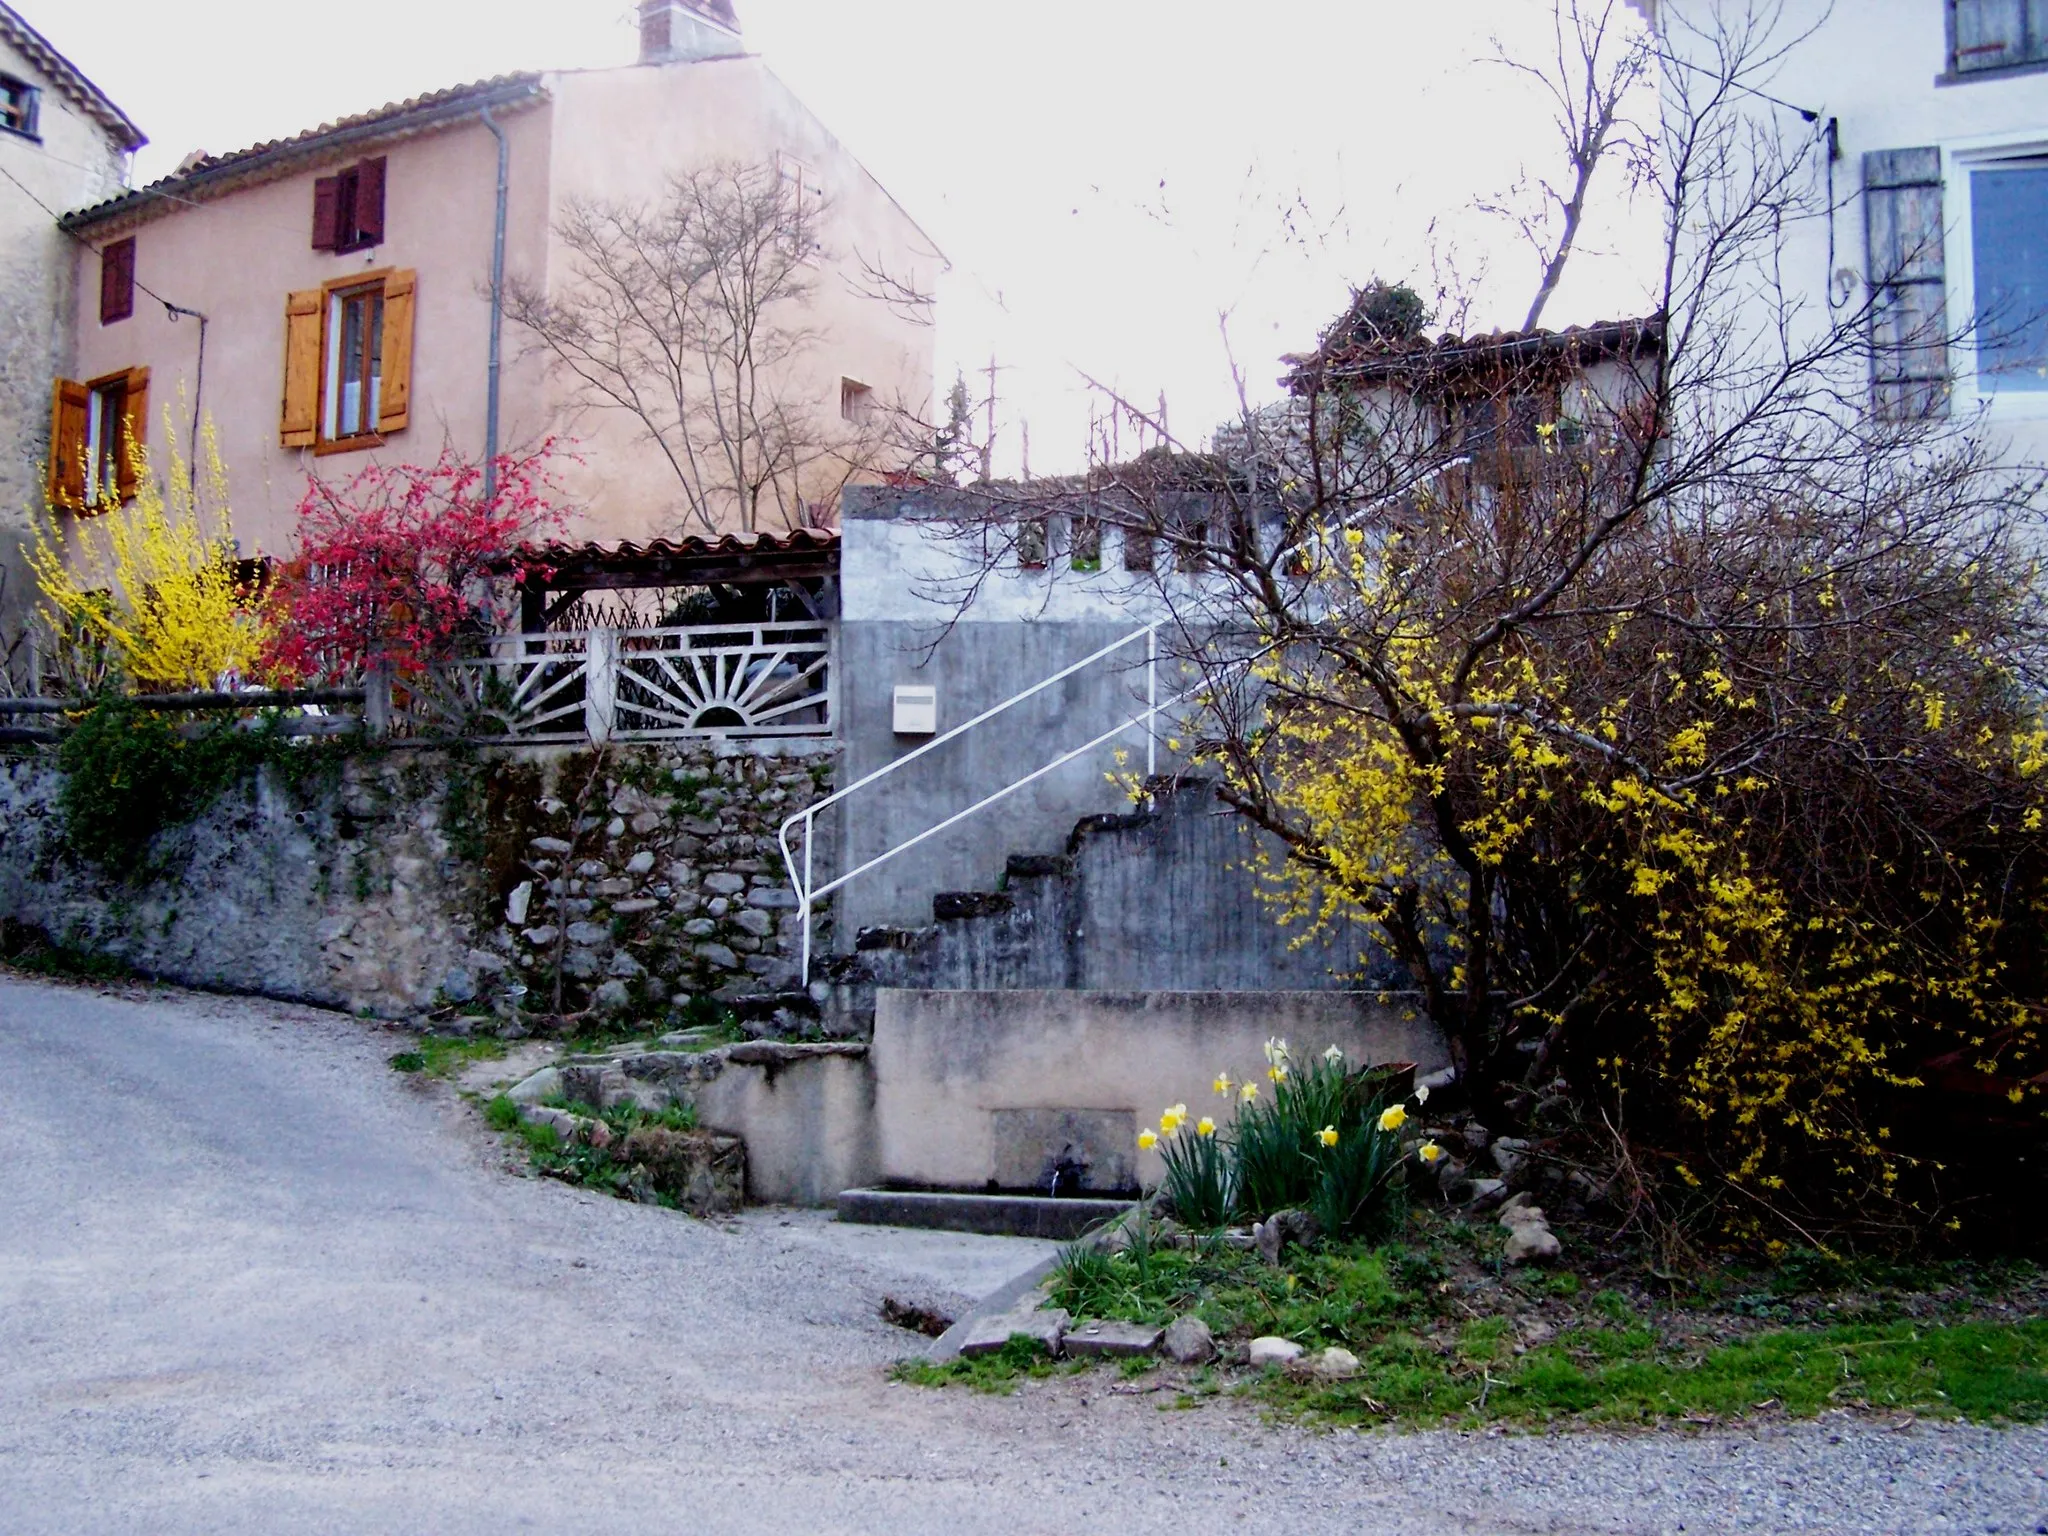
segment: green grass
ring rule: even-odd
[[[1649,1328],[1577,1330],[1518,1357],[1501,1349],[1505,1339],[1476,1322],[1465,1328],[1450,1353],[1415,1334],[1395,1331],[1361,1353],[1361,1377],[1338,1385],[1307,1385],[1273,1375],[1255,1388],[1267,1400],[1339,1423],[1384,1420],[1545,1422],[1567,1417],[1596,1422],[1647,1423],[1670,1418],[1730,1419],[1768,1410],[1803,1418],[1838,1406],[1994,1421],[2036,1422],[2048,1417],[2048,1320],[1927,1327],[1904,1323],[1769,1332],[1678,1359],[1661,1352]]]
[[[439,1078],[453,1077],[475,1061],[499,1059],[507,1054],[507,1046],[503,1041],[491,1036],[428,1035],[422,1037],[414,1049],[398,1052],[388,1059],[394,1069],[404,1073],[420,1073]]]
[[[919,1357],[897,1362],[889,1372],[893,1381],[924,1387],[962,1385],[993,1395],[1009,1395],[1023,1379],[1050,1377],[1061,1372],[1070,1373],[1086,1368],[1086,1361],[1054,1362],[1039,1342],[1025,1335],[1013,1335],[1000,1351],[989,1355],[936,1362]]]
[[[484,1117],[491,1129],[520,1140],[537,1172],[620,1196],[674,1208],[674,1198],[641,1185],[632,1166],[613,1155],[633,1130],[650,1125],[683,1132],[698,1128],[694,1105],[674,1105],[651,1111],[626,1102],[598,1114],[613,1134],[607,1147],[594,1147],[579,1140],[565,1141],[552,1125],[522,1121],[517,1104],[507,1095],[501,1093],[484,1104]],[[558,1098],[549,1103],[587,1116],[592,1113],[589,1107]]]

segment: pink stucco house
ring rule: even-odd
[[[551,294],[573,268],[558,228],[578,204],[653,205],[674,176],[714,165],[772,166],[824,210],[805,329],[812,340],[783,364],[785,394],[828,419],[886,400],[919,410],[932,396],[932,317],[876,294],[854,274],[884,270],[927,292],[943,258],[913,220],[743,43],[728,0],[641,0],[639,62],[605,70],[524,73],[448,89],[230,154],[195,158],[169,178],[65,215],[78,247],[75,372],[55,384],[50,499],[77,517],[122,497],[121,443],[140,432],[157,463],[168,445],[163,403],[173,402],[180,450],[195,405],[214,421],[230,482],[234,532],[244,556],[286,554],[308,471],[332,478],[379,457],[430,463],[447,445],[471,457],[565,437],[577,452],[559,473],[576,518],[572,542],[591,545],[730,532],[689,516],[669,459],[626,412],[579,407],[568,382],[509,321],[494,364],[494,253],[501,239],[506,285]]]

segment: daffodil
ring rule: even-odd
[[[1397,1104],[1387,1108],[1379,1118],[1378,1124],[1382,1131],[1391,1132],[1399,1130],[1405,1123],[1408,1117],[1406,1109],[1403,1105]]]
[[[1414,1091],[1413,1097],[1418,1106],[1426,1103],[1431,1090],[1425,1085],[1417,1087]]]
[[[1317,1140],[1325,1147],[1334,1147],[1338,1142],[1340,1136],[1334,1126],[1327,1125],[1317,1133]]]
[[[1222,1096],[1227,1096],[1232,1092],[1234,1085],[1232,1080],[1226,1072],[1215,1077],[1213,1087],[1215,1093]]]
[[[1183,1103],[1168,1108],[1162,1112],[1160,1127],[1162,1134],[1172,1135],[1187,1120],[1187,1106]]]
[[[1213,1119],[1206,1116],[1199,1120],[1196,1126],[1196,1133],[1202,1137],[1212,1137],[1216,1131],[1216,1124]]]
[[[1267,1069],[1267,1078],[1276,1083],[1283,1081],[1287,1075],[1287,1067],[1276,1062]]]
[[[1282,1064],[1289,1058],[1289,1046],[1283,1037],[1268,1037],[1263,1049],[1269,1064],[1278,1065]]]
[[[1239,1095],[1242,1102],[1249,1103],[1256,1100],[1259,1090],[1257,1082],[1247,1081],[1242,1084],[1239,1089]]]
[[[1418,1151],[1418,1155],[1425,1164],[1433,1165],[1445,1156],[1444,1148],[1434,1142],[1430,1141],[1425,1143]]]
[[[1344,1060],[1344,1056],[1339,1046],[1333,1043],[1328,1048],[1324,1054],[1325,1061],[1333,1065],[1341,1064]]]
[[[1138,1147],[1142,1150],[1149,1150],[1155,1146],[1159,1139],[1158,1135],[1148,1127],[1138,1134],[1137,1141]]]

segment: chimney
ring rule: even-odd
[[[640,0],[640,63],[647,64],[690,61],[737,56],[744,52],[738,23],[729,0]]]

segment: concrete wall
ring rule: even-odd
[[[747,1196],[755,1201],[818,1206],[831,1204],[841,1191],[870,1183],[878,1176],[874,1081],[864,1054],[842,1054],[829,1047],[784,1046],[765,1042],[726,1049],[724,1070],[687,1091],[703,1127],[740,1136],[747,1145]]]
[[[53,379],[67,374],[73,363],[72,315],[83,310],[74,297],[76,266],[71,241],[57,228],[52,214],[109,197],[124,184],[127,153],[38,67],[0,37],[0,71],[41,89],[37,141],[0,129],[0,171],[7,173],[0,199],[0,581],[0,649],[17,632],[29,609],[30,578],[21,551],[29,535],[30,519],[43,510]],[[94,283],[88,320],[97,330],[97,287]]]
[[[1278,1034],[1299,1051],[1317,1054],[1335,1043],[1355,1065],[1405,1060],[1431,1071],[1448,1061],[1441,1038],[1400,995],[1344,992],[1231,992],[971,991],[887,991],[879,995],[872,1051],[880,1177],[889,1182],[957,1188],[1011,1182],[1018,1170],[1045,1171],[1063,1155],[1089,1169],[1083,1188],[1113,1188],[1124,1167],[1149,1187],[1163,1174],[1157,1151],[1134,1154],[1136,1127],[1156,1120],[1162,1107],[1185,1101],[1193,1115],[1229,1116],[1210,1088],[1219,1071],[1238,1079],[1261,1078],[1264,1041]]]
[[[204,407],[215,419],[229,478],[234,530],[244,554],[289,552],[308,472],[339,479],[375,460],[431,462],[446,444],[471,457],[483,450],[496,145],[474,117],[408,138],[344,149],[278,178],[219,194],[194,206],[154,203],[143,220],[95,225],[86,236],[93,246],[134,233],[142,283],[210,317]],[[546,100],[499,112],[510,141],[507,267],[509,276],[558,292],[569,266],[552,226],[576,199],[651,205],[673,174],[724,160],[761,164],[790,153],[815,174],[831,204],[812,301],[798,323],[819,335],[778,386],[837,427],[842,376],[869,384],[878,400],[928,410],[932,375],[932,327],[854,291],[861,258],[929,280],[941,260],[910,219],[756,57],[545,75]],[[408,268],[418,272],[411,425],[384,446],[322,456],[278,444],[286,297],[353,271]],[[681,532],[679,492],[667,460],[622,412],[573,412],[565,389],[517,328],[507,324],[500,443],[513,451],[558,434],[582,459],[558,466],[573,539],[645,539]],[[163,404],[193,398],[198,328],[144,302],[133,319],[104,329],[96,323],[97,255],[77,254],[75,376],[87,378],[138,365],[151,369],[151,453],[164,452]],[[309,248],[314,179],[374,153],[388,157],[386,239],[374,249],[339,256]],[[51,204],[72,208],[94,198],[72,196]]]

